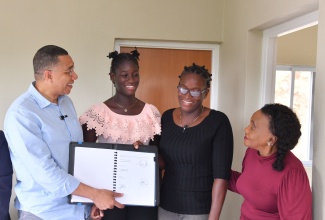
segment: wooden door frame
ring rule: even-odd
[[[211,81],[210,96],[210,109],[219,109],[217,96],[218,92],[219,61],[219,52],[220,48],[219,44],[198,43],[186,42],[162,41],[156,41],[152,40],[148,41],[144,40],[120,39],[115,39],[114,49],[119,52],[121,47],[133,47],[135,46],[139,48],[154,48],[171,49],[194,50],[206,50],[211,51],[212,56],[211,67],[211,72],[213,80]]]

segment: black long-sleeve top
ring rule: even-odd
[[[208,116],[199,124],[193,127],[187,128],[183,133],[183,128],[175,124],[172,116],[174,109],[170,109],[165,112],[162,117],[162,131],[159,149],[165,161],[165,172],[161,188],[160,205],[163,209],[176,213],[183,214],[209,214],[212,200],[212,188],[214,179],[222,179],[229,180],[230,176],[233,153],[233,135],[231,126],[228,117],[223,113],[219,111],[211,110]]]

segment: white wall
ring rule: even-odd
[[[314,219],[325,219],[325,188],[324,190],[325,182],[325,159],[324,161],[325,150],[324,145],[325,141],[325,137],[324,133],[325,129],[325,104],[324,99],[325,89],[324,85],[325,81],[325,64],[324,60],[325,56],[325,0],[320,0],[319,11],[318,39],[317,46],[316,78],[315,85],[315,106],[314,110],[315,114],[314,127],[314,144],[313,167],[313,180],[312,178],[313,186],[313,193]]]
[[[98,0],[94,1],[80,0],[56,1],[42,1],[38,0],[18,1],[0,0],[0,77],[2,84],[0,88],[0,129],[2,129],[5,112],[12,101],[20,94],[27,89],[29,84],[33,79],[32,59],[37,49],[47,44],[55,44],[63,47],[68,50],[75,62],[77,72],[79,76],[71,95],[80,114],[93,103],[102,101],[109,97],[111,92],[111,84],[108,78],[110,60],[106,56],[108,52],[113,51],[115,38],[150,39],[205,42],[214,42],[221,41],[222,35],[223,0],[205,0],[203,5],[200,0],[182,0],[178,1],[168,0],[159,2],[147,0],[129,1]]]
[[[107,76],[110,61],[105,57],[109,51],[114,50],[114,38],[149,39],[183,41],[206,42],[221,42],[219,79],[218,94],[220,110],[225,112],[229,117],[233,127],[235,142],[235,147],[233,169],[240,169],[244,148],[242,143],[243,137],[243,130],[253,112],[260,107],[259,99],[260,91],[262,31],[292,18],[318,9],[318,0],[284,0],[280,1],[258,0],[180,0],[152,1],[148,0],[126,1],[101,0],[95,1],[78,0],[60,1],[42,1],[38,0],[18,1],[0,0],[0,75],[1,79],[0,96],[1,103],[0,110],[0,128],[3,129],[3,119],[6,111],[12,101],[26,89],[33,78],[32,69],[32,58],[37,49],[46,44],[56,44],[65,48],[69,51],[75,61],[79,78],[71,94],[80,115],[91,103],[103,101],[111,95],[111,86]],[[325,108],[322,98],[325,89],[323,85],[325,81],[324,75],[319,74],[316,78],[315,131],[313,179],[314,207],[315,219],[324,219],[323,205],[325,174],[323,155],[325,155],[323,145],[325,136],[323,135],[325,120],[324,112]],[[228,192],[221,219],[239,219],[241,197],[233,193]],[[317,73],[325,73],[325,64],[322,60],[325,56],[325,25],[320,19],[318,38]],[[324,0],[320,0],[320,15],[325,22],[325,11]]]
[[[277,65],[292,65],[309,66],[316,67],[317,44],[317,40],[318,26],[316,25],[279,37],[277,40],[277,62],[276,60]]]
[[[104,101],[111,96],[111,83],[108,77],[110,62],[106,55],[114,49],[114,40],[118,38],[147,39],[202,42],[220,42],[222,38],[222,29],[224,0],[205,0],[203,4],[201,0],[175,0],[153,1],[148,0],[126,1],[100,0],[93,1],[83,0],[51,1],[31,0],[26,1],[10,0],[0,0],[0,98],[1,102],[0,109],[0,129],[3,129],[3,122],[7,109],[14,99],[26,90],[33,79],[32,59],[36,51],[41,47],[48,44],[55,44],[66,48],[74,60],[79,78],[75,83],[70,96],[74,101],[78,114],[84,112],[91,104]],[[13,220],[16,218],[12,207]]]
[[[227,0],[225,8],[224,39],[222,43],[220,55],[221,59],[221,65],[219,81],[223,83],[218,90],[222,91],[219,95],[220,99],[220,106],[225,106],[224,112],[230,113],[231,122],[234,128],[235,140],[235,150],[233,168],[239,170],[241,167],[242,158],[243,154],[246,149],[243,145],[244,128],[249,122],[250,117],[254,111],[261,107],[260,99],[261,93],[261,68],[262,46],[262,31],[273,26],[280,24],[294,18],[308,13],[318,9],[318,1],[299,0],[295,1],[287,0],[283,1],[249,0],[238,1],[234,0]],[[228,198],[236,198],[239,196],[233,193],[228,193]],[[241,206],[236,203],[233,206],[233,210],[238,210]],[[226,219],[239,219],[237,218],[223,218]],[[322,197],[323,193],[318,196]]]

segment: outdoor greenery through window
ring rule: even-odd
[[[312,166],[312,118],[314,81],[315,73],[315,68],[293,66],[277,66],[275,81],[275,91],[274,102],[283,104],[288,106],[293,109],[296,113],[299,119],[302,126],[301,128],[302,136],[301,136],[298,144],[292,151],[304,164],[306,166]]]

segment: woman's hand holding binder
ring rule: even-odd
[[[135,141],[137,142],[133,143],[135,149],[138,149],[140,145],[142,145],[144,144],[140,141]]]

